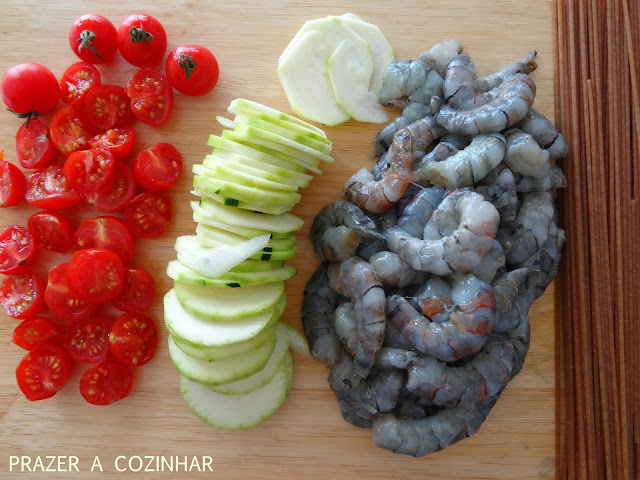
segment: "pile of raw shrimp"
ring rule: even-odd
[[[379,102],[403,107],[402,114],[380,132],[374,140],[374,154],[381,157],[370,171],[363,168],[347,180],[343,191],[346,199],[325,206],[315,218],[310,232],[314,250],[323,260],[306,285],[302,309],[303,326],[314,357],[330,366],[328,381],[345,420],[359,427],[373,429],[373,444],[397,453],[421,456],[444,448],[476,432],[510,380],[522,370],[530,339],[528,311],[556,275],[565,232],[556,225],[555,189],[566,186],[566,179],[554,161],[566,156],[567,145],[550,121],[532,108],[536,87],[529,74],[536,69],[535,52],[487,77],[477,77],[474,64],[456,40],[436,44],[417,60],[393,62],[386,70]]]

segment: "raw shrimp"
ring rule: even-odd
[[[443,105],[435,116],[438,124],[445,128],[448,132],[466,135],[476,135],[482,133],[498,133],[522,120],[533,103],[536,89],[535,84],[527,74],[516,74],[503,82],[498,89],[496,96],[491,102],[471,110],[463,111],[454,108],[449,105]]]
[[[434,211],[441,202],[445,194],[444,188],[436,186],[429,188],[422,188],[411,200],[402,211],[397,221],[396,225],[410,235],[417,238],[422,238],[425,226]]]
[[[415,352],[397,348],[382,347],[376,359],[376,366],[382,369],[407,369],[418,358],[418,354]]]
[[[493,396],[474,404],[443,408],[433,415],[419,419],[399,417],[389,413],[373,420],[373,444],[396,453],[421,457],[433,452],[439,451],[463,439],[476,433],[497,401],[499,394]]]
[[[563,188],[567,186],[567,180],[560,168],[556,166],[551,166],[549,173],[546,177],[540,178],[518,175],[516,178],[516,188],[517,192],[527,192],[547,190],[552,190],[558,188]]]
[[[484,257],[482,262],[473,269],[471,273],[480,279],[490,284],[495,277],[497,272],[506,265],[506,259],[503,247],[498,240],[494,240],[492,248]]]
[[[540,146],[549,152],[550,157],[557,160],[565,157],[568,151],[568,146],[563,136],[556,129],[550,121],[542,114],[531,108],[520,122],[516,126],[516,127],[533,136]]]
[[[328,285],[328,263],[322,263],[317,268],[308,281],[304,290],[301,313],[304,332],[309,344],[312,357],[330,366],[337,362],[340,356],[341,347],[333,328],[333,314],[339,302],[339,295]]]
[[[454,361],[477,352],[485,345],[496,319],[496,308],[493,290],[490,285],[469,274],[456,276],[451,289],[452,307],[447,321],[435,322],[422,315],[404,298],[397,295],[390,296],[387,300],[387,316],[392,326],[401,331],[408,341],[421,352],[447,362]],[[424,311],[430,312],[434,307],[429,297],[420,297],[419,302]],[[437,296],[438,306],[441,299]]]
[[[444,78],[448,66],[451,61],[462,49],[460,42],[454,39],[440,42],[431,47],[431,48],[420,55],[419,59],[429,67],[437,71],[440,76]]]
[[[538,178],[546,178],[549,174],[551,165],[549,161],[549,151],[541,148],[531,135],[515,128],[505,132],[506,144],[506,150],[504,158],[504,162],[513,172]]]
[[[514,221],[517,213],[518,205],[518,201],[515,177],[513,173],[504,163],[501,163],[484,177],[478,184],[475,189],[476,192],[482,194],[485,200],[493,204],[499,212],[501,223]]]
[[[455,134],[451,133],[447,133],[440,138],[440,142],[444,142],[448,143],[454,147],[459,150],[463,149],[471,143],[473,137],[465,135]]]
[[[413,269],[396,254],[388,251],[381,251],[372,255],[368,260],[383,286],[404,287],[410,285],[421,283],[425,277],[425,273],[417,270]]]
[[[428,103],[434,95],[442,96],[442,87],[443,81],[439,74],[425,65],[421,60],[398,60],[392,62],[386,69],[383,75],[382,85],[379,96],[379,102],[385,106],[391,101],[406,96],[410,102]]]
[[[411,302],[414,308],[421,310],[432,322],[441,323],[450,320],[450,314],[454,309],[454,305],[451,296],[451,285],[442,277],[434,276],[427,281],[424,287],[418,294],[415,299],[415,304]]]
[[[531,289],[533,280],[532,271],[527,268],[519,268],[507,272],[492,282],[496,303],[496,312],[497,318],[493,332],[496,333],[504,333],[516,327],[522,317],[527,313],[520,310],[521,306],[517,299]]]
[[[350,355],[354,356],[358,341],[357,327],[355,317],[354,304],[351,302],[345,302],[337,307],[333,315],[335,333],[340,342]]]
[[[415,121],[421,118],[432,115],[439,107],[435,109],[430,105],[417,102],[413,102],[408,104],[403,110],[401,115],[384,127],[377,135],[374,140],[374,156],[379,156],[384,154],[389,148],[397,131],[409,125]],[[385,169],[383,173],[387,171]],[[387,163],[388,165],[388,156]]]
[[[442,161],[427,160],[421,167],[416,177],[422,180],[427,180],[434,184],[443,186],[450,190],[454,190],[461,187],[468,187],[481,180],[504,159],[506,141],[503,135],[499,133],[477,135],[468,146]]]
[[[396,253],[416,270],[426,271],[438,275],[447,275],[456,272],[469,272],[476,268],[493,246],[493,240],[498,229],[499,215],[495,207],[483,199],[482,195],[471,191],[456,191],[448,195],[440,204],[425,227],[423,239],[413,237],[398,227],[393,227],[384,232],[389,250]]]
[[[358,375],[366,377],[373,366],[378,351],[382,344],[386,325],[385,320],[385,292],[371,264],[357,257],[353,257],[338,264],[332,264],[328,270],[329,285],[335,291],[351,299],[354,304],[354,310],[358,340],[355,350],[355,370]]]
[[[458,153],[459,150],[455,146],[448,142],[440,141],[434,148],[433,150],[414,162],[414,166],[410,176],[412,182],[430,182],[428,176],[428,172],[432,164],[444,161]]]
[[[413,158],[417,159],[422,157],[426,154],[429,147],[432,142],[447,133],[447,130],[437,123],[435,116],[428,116],[417,120],[406,127],[410,133],[412,141],[412,146]]]
[[[412,147],[412,138],[408,129],[401,129],[395,135],[391,146],[390,161],[390,167],[382,180],[375,181],[372,173],[364,167],[346,181],[343,192],[347,199],[367,211],[373,213],[381,213],[390,208],[405,192],[409,184],[409,174],[413,166]]]
[[[363,238],[383,239],[382,235],[377,233],[375,222],[364,214],[360,208],[352,203],[345,201],[337,201],[322,208],[312,223],[310,236],[315,253],[324,260],[332,262],[338,262],[356,255],[356,251]]]
[[[565,232],[557,226],[554,218],[549,226],[547,239],[536,252],[523,262],[516,265],[518,267],[526,267],[536,273],[536,287],[539,291],[540,296],[548,284],[555,278],[560,260],[562,247],[565,241]]]
[[[547,191],[541,191],[522,194],[522,203],[514,223],[508,226],[502,226],[498,232],[497,239],[502,245],[505,251],[507,265],[523,262],[535,252],[546,242],[555,211],[552,197]]]

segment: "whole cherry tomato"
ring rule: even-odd
[[[115,26],[106,18],[97,14],[85,14],[75,19],[69,33],[69,44],[72,50],[83,61],[94,64],[99,63],[104,63],[112,59],[117,49],[117,32]]]
[[[0,82],[0,93],[5,104],[10,111],[23,117],[29,117],[50,112],[55,108],[60,96],[58,82],[54,74],[45,66],[31,62],[15,64],[5,72]]]
[[[176,48],[170,52],[165,63],[165,71],[171,85],[180,92],[187,95],[197,96],[204,95],[211,91],[217,83],[219,78],[219,66],[217,60],[210,50],[200,45],[184,45]]]
[[[125,18],[118,29],[118,47],[121,54],[126,61],[138,67],[158,64],[163,58],[166,51],[167,43],[166,33],[163,26],[158,20],[151,16],[143,13],[136,13]]]

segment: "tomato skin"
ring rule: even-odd
[[[16,378],[19,387],[27,399],[31,401],[41,400],[52,397],[69,381],[73,368],[73,363],[67,352],[56,344],[47,342],[30,351],[21,361],[16,370]]]
[[[137,13],[126,17],[118,28],[118,48],[123,58],[132,65],[140,67],[150,65],[157,65],[162,59],[166,51],[167,43],[167,39],[165,30],[161,23],[155,18],[144,13]]]
[[[106,18],[97,14],[85,14],[75,19],[69,33],[69,44],[72,50],[81,60],[92,64],[109,62],[113,57],[117,48],[117,32],[115,26]]]
[[[119,316],[113,326],[109,337],[111,350],[115,358],[127,365],[136,366],[141,366],[149,362],[155,353],[157,345],[157,332],[154,321],[149,317],[141,313],[127,312]]]
[[[111,301],[119,295],[123,287],[125,272],[122,261],[116,253],[105,249],[95,248],[88,248],[74,252],[70,260],[67,269],[67,282],[71,292],[83,301],[96,304]]]
[[[54,266],[49,270],[47,286],[45,292],[45,303],[54,315],[63,319],[72,321],[81,318],[85,318],[90,316],[98,309],[99,305],[82,301],[69,290],[66,273],[69,264],[65,263]]]
[[[73,236],[73,241],[76,249],[98,248],[108,250],[117,254],[121,259],[123,264],[127,264],[130,260],[133,254],[135,238],[125,223],[117,217],[109,216],[102,216],[83,221],[78,228]]]
[[[54,211],[42,211],[34,214],[28,219],[28,227],[35,239],[38,246],[45,248],[47,250],[59,253],[67,253],[72,245],[74,228],[72,223],[68,217],[62,213]]]
[[[0,232],[0,273],[5,274],[16,274],[25,272],[35,260],[36,252],[36,245],[32,234],[28,229],[19,225],[10,225]]]
[[[77,150],[83,150],[88,148],[88,142],[97,132],[95,127],[88,118],[84,110],[83,106],[71,105],[58,110],[54,115],[50,123],[50,135],[54,146],[66,156]]]
[[[83,374],[79,383],[80,393],[87,402],[94,405],[108,405],[116,401],[126,398],[130,393],[133,383],[133,374],[130,367],[119,362],[113,359],[106,359],[88,368]]]
[[[18,160],[23,168],[34,169],[45,167],[51,163],[54,157],[55,148],[50,139],[49,128],[37,118],[32,118],[20,127],[16,135],[16,151]]]
[[[59,82],[60,94],[60,99],[65,103],[71,105],[83,104],[87,93],[92,88],[101,85],[101,77],[99,71],[92,64],[85,62],[76,62],[68,67],[63,74]]]
[[[0,207],[4,208],[16,205],[24,199],[26,188],[26,179],[24,173],[14,165],[1,159],[3,157],[0,157]]]
[[[65,177],[62,167],[53,165],[46,168],[37,170],[28,175],[26,188],[25,199],[29,204],[42,209],[51,210],[64,210],[72,207],[82,200],[82,195],[78,192],[70,187]]]
[[[171,219],[171,212],[172,208],[169,198],[156,192],[145,192],[135,197],[125,208],[125,221],[134,235],[139,238],[155,238],[164,234],[165,230]]]
[[[132,267],[127,267],[125,275],[124,287],[121,294],[112,301],[112,305],[118,310],[126,312],[140,312],[146,310],[152,305],[155,295],[155,283],[152,276],[144,269]]]
[[[49,318],[40,316],[35,316],[23,320],[14,330],[12,338],[12,342],[23,349],[30,351],[47,342],[54,343],[59,342],[64,330]]]
[[[218,81],[219,77],[219,66],[215,57],[211,51],[204,47],[199,45],[183,45],[176,48],[169,53],[165,63],[165,71],[171,85],[178,91],[184,94],[194,96],[199,96],[207,94],[214,88]]]
[[[163,190],[175,185],[182,170],[182,156],[173,145],[166,143],[157,143],[148,149],[139,153],[133,163],[133,172],[136,182],[144,188],[151,190]]]
[[[114,320],[104,315],[97,315],[82,319],[76,320],[67,327],[64,337],[63,343],[65,348],[70,355],[72,359],[78,362],[95,364],[105,359],[109,352],[109,336]]]
[[[97,134],[88,141],[89,146],[92,148],[106,148],[111,152],[115,159],[123,159],[129,155],[133,150],[135,143],[135,134],[131,125],[126,125],[124,126],[119,126],[108,129],[106,132]]]
[[[130,105],[131,111],[136,118],[144,123],[154,126],[161,126],[167,122],[173,110],[173,90],[167,78],[161,71],[156,68],[147,66],[140,69],[127,83],[125,88],[125,92],[131,100]]]
[[[116,125],[125,125],[129,124],[134,120],[129,105],[130,100],[122,87],[115,85],[102,85],[93,88],[87,93],[85,101],[85,110],[90,121],[100,130],[106,130]]]
[[[0,82],[0,94],[7,108],[13,112],[22,115],[38,113],[43,114],[50,113],[55,107],[60,97],[58,82],[54,74],[45,66],[32,62],[24,62],[12,66],[4,73]]]
[[[116,162],[115,169],[113,174],[110,179],[100,190],[85,195],[85,199],[101,212],[110,213],[122,210],[134,198],[136,191],[136,184],[131,170],[122,162]]]
[[[69,185],[78,192],[82,194],[99,190],[109,180],[115,169],[115,159],[108,149],[98,148],[73,152],[67,159],[63,169],[64,175]]]
[[[24,319],[38,314],[44,308],[44,292],[46,287],[44,282],[36,275],[32,273],[24,273],[17,275],[10,275],[5,278],[0,286],[0,302],[3,306],[6,315],[13,318],[20,319]]]

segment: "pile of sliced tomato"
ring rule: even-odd
[[[103,406],[127,397],[133,385],[132,369],[150,362],[158,344],[155,322],[144,312],[152,306],[156,290],[152,276],[144,269],[131,265],[136,238],[154,238],[163,235],[171,219],[171,201],[163,192],[176,183],[182,170],[182,156],[174,146],[164,142],[138,149],[134,132],[136,121],[159,127],[168,121],[173,111],[174,89],[193,96],[208,93],[218,80],[218,63],[208,49],[195,45],[179,47],[168,55],[164,63],[166,76],[158,67],[165,57],[167,44],[166,32],[158,20],[146,14],[129,15],[117,29],[104,16],[89,14],[76,18],[69,32],[69,45],[81,60],[69,66],[58,81],[48,67],[35,63],[22,63],[10,68],[0,80],[0,94],[8,109],[25,120],[16,133],[17,166],[4,160],[0,151],[0,207],[10,207],[24,201],[40,210],[30,216],[26,225],[10,225],[0,232],[0,273],[7,275],[0,283],[0,302],[7,316],[23,321],[14,329],[13,343],[29,351],[16,369],[17,384],[28,400],[48,399],[69,382],[74,364],[88,365],[79,382],[80,393],[90,403]],[[126,61],[140,68],[125,85],[109,84],[95,65],[110,62],[118,51]],[[35,274],[40,249],[72,256],[49,267],[46,281]],[[100,212],[79,224],[67,210],[84,201]],[[37,116],[54,112],[48,125]]]

